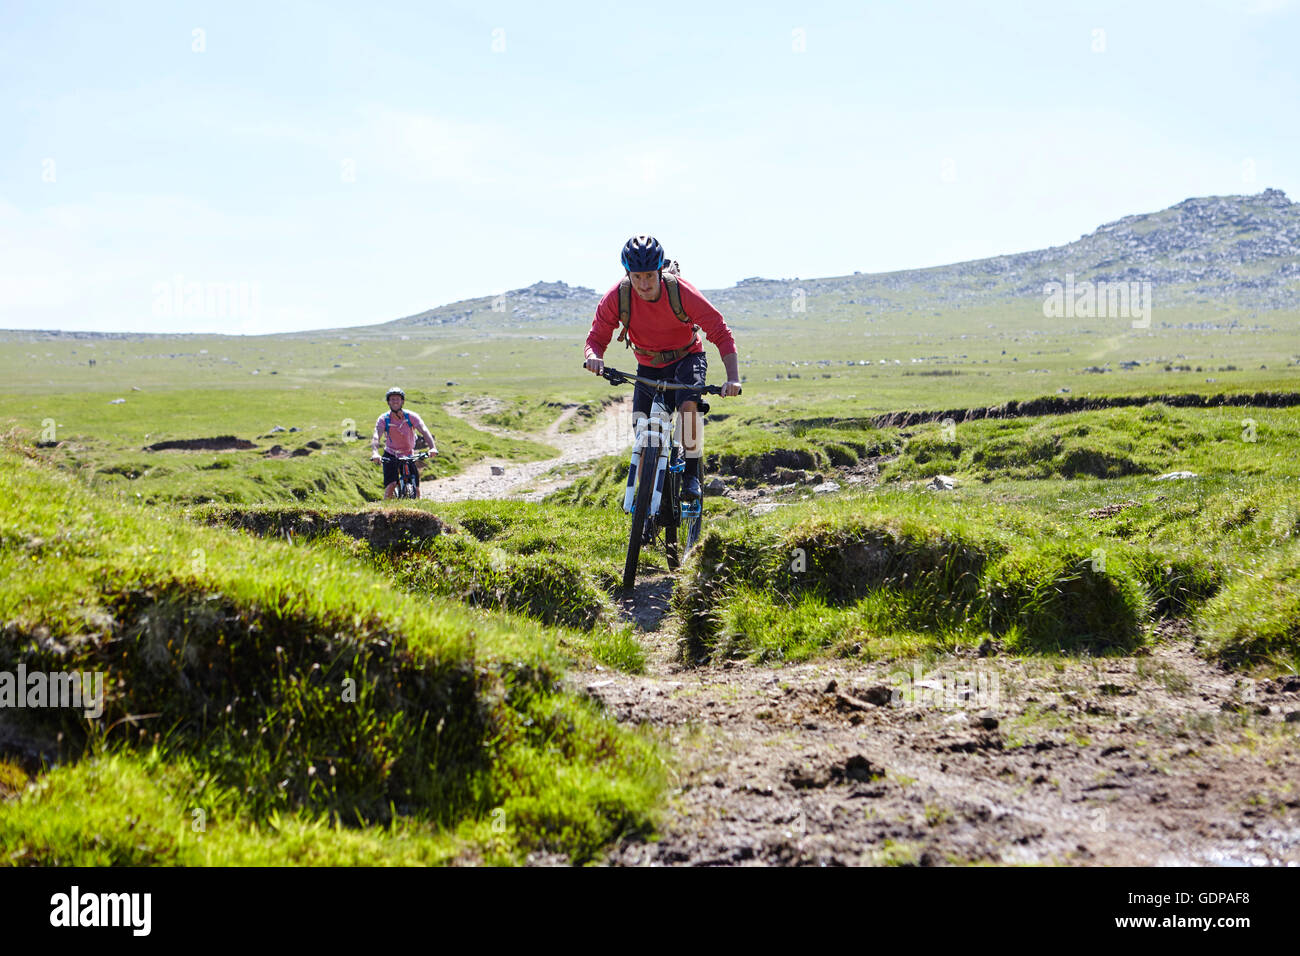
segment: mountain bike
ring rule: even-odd
[[[681,495],[685,464],[682,446],[676,435],[676,414],[669,411],[665,398],[668,391],[696,390],[706,394],[722,396],[722,387],[717,385],[694,389],[686,385],[647,378],[605,367],[601,374],[612,386],[630,383],[653,391],[650,414],[636,422],[636,432],[625,492],[624,510],[632,515],[623,580],[624,591],[630,591],[633,586],[641,549],[652,544],[661,528],[669,568],[675,570],[680,564],[678,544],[679,528],[685,523],[685,553],[698,541],[702,525],[702,498],[683,502]],[[709,403],[700,400],[698,407],[701,414],[708,413]]]
[[[386,453],[380,457],[385,461],[393,461],[398,463],[398,472],[396,492],[395,497],[399,499],[418,499],[420,495],[419,486],[420,479],[419,470],[414,463],[430,457],[428,452],[421,453],[405,456],[399,456]]]

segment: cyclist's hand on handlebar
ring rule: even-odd
[[[722,396],[729,397],[740,395],[742,390],[741,383],[737,381],[727,381],[722,387]]]
[[[595,374],[599,375],[603,372],[604,366],[603,360],[599,358],[588,358],[584,364],[584,367]]]

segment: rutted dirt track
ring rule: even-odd
[[[610,864],[761,865],[945,864],[970,862],[1153,865],[1300,865],[1300,766],[1296,754],[1298,724],[1285,719],[1300,710],[1300,681],[1246,684],[1197,658],[1186,638],[1171,635],[1145,657],[1069,662],[1061,672],[1045,661],[971,656],[936,662],[922,673],[905,664],[814,663],[779,668],[735,662],[731,666],[685,667],[677,663],[674,621],[638,612],[653,659],[644,677],[601,672],[569,675],[574,686],[600,699],[615,719],[648,726],[665,737],[678,768],[660,840],[621,845],[609,855]],[[637,607],[665,608],[672,583],[664,577],[638,586]],[[962,701],[963,676],[975,694]]]
[[[656,840],[618,845],[607,857],[611,865],[815,865],[965,862],[1133,865],[1300,865],[1300,677],[1252,683],[1204,661],[1185,627],[1168,625],[1146,654],[1124,658],[1053,661],[1002,657],[994,647],[940,660],[920,670],[910,663],[819,661],[781,668],[737,662],[689,667],[678,662],[677,623],[669,609],[674,579],[663,575],[643,579],[623,608],[650,654],[645,676],[601,670],[568,674],[572,688],[599,699],[614,719],[647,727],[664,740],[674,766],[670,797]],[[529,479],[466,482],[456,490],[468,497],[504,497]],[[606,437],[597,451],[579,435],[569,456],[609,454]],[[627,428],[615,407],[601,421]]]

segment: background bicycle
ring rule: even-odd
[[[396,498],[418,499],[420,495],[420,472],[416,463],[431,456],[428,452],[421,452],[413,455],[401,456],[385,454],[380,459],[389,462],[396,462],[398,466],[397,474]]]

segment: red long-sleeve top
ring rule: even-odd
[[[653,302],[647,302],[631,289],[630,336],[635,346],[652,351],[672,351],[690,346],[688,354],[703,351],[703,346],[689,325],[682,323],[673,312],[666,289],[661,288],[659,298]],[[684,279],[678,278],[682,306],[687,315],[704,333],[706,338],[715,345],[722,356],[737,352],[733,336],[722,315],[695,287]],[[598,305],[591,330],[586,340],[586,357],[603,359],[607,347],[620,328],[618,282],[606,292]],[[660,368],[667,363],[654,363],[644,356],[637,356],[638,363]]]

